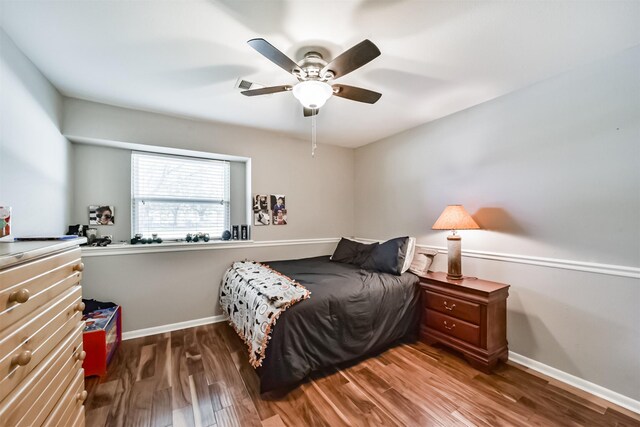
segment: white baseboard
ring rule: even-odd
[[[608,389],[542,363],[510,351],[509,354],[509,360],[529,368],[550,377],[597,396],[636,413],[640,413],[640,402],[616,392]]]
[[[122,333],[122,339],[126,340],[164,333],[187,328],[221,322],[226,321],[227,317],[224,315],[219,315],[197,319],[181,322],[154,327],[130,331]]]

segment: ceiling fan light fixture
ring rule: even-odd
[[[293,94],[305,108],[317,109],[321,108],[333,93],[332,87],[327,83],[314,80],[307,80],[309,81],[304,81],[297,84],[293,87]]]

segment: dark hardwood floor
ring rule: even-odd
[[[436,425],[495,426],[504,425],[527,426],[640,426],[639,415],[551,379],[532,374],[511,364],[499,366],[494,375],[487,375],[473,369],[461,359],[445,350],[420,343],[401,344],[377,356],[323,371],[289,391],[259,395],[257,377],[248,363],[245,346],[227,324],[219,323],[123,342],[104,378],[87,378],[86,422],[88,426],[339,426],[390,425],[425,426]]]

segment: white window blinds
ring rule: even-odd
[[[220,237],[223,231],[229,229],[230,217],[230,163],[225,161],[133,152],[132,157],[132,234],[141,233],[149,238],[152,233],[157,233],[162,239],[184,239],[187,233],[207,232],[212,239]]]

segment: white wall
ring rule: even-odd
[[[58,92],[22,53],[4,31],[0,28],[0,205],[12,207],[12,234],[16,236],[51,235],[64,234],[67,229],[70,206],[70,187],[71,179],[70,144],[59,132],[62,110],[61,98]]]
[[[399,235],[416,235],[420,244],[445,247],[447,232],[431,231],[431,226],[447,204],[462,203],[485,230],[461,232],[464,250],[486,252],[479,258],[464,257],[464,273],[511,284],[508,315],[508,335],[510,350],[640,401],[640,335],[636,327],[640,324],[640,280],[636,279],[640,265],[640,152],[640,48],[635,48],[491,101],[356,150],[356,236],[381,239]],[[558,266],[557,259],[571,260],[568,268],[587,269],[589,263],[614,264],[606,267],[612,274],[597,274],[544,266],[531,257],[553,258],[551,264]],[[487,252],[508,254],[505,260],[493,262]],[[439,255],[436,268],[446,270],[446,255]],[[526,256],[522,261],[512,255]]]

